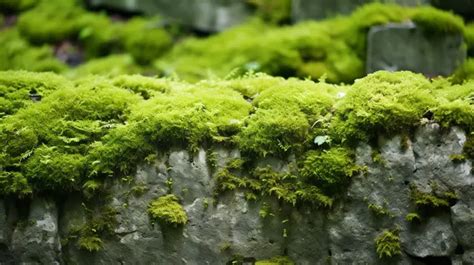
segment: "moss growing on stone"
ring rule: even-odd
[[[149,203],[148,212],[153,220],[156,221],[174,225],[183,225],[187,223],[188,219],[187,215],[183,208],[179,203],[178,198],[174,195],[166,195],[158,198]]]
[[[256,261],[255,265],[292,265],[296,264],[288,257],[282,256],[278,256],[267,260],[260,260]]]
[[[375,242],[376,251],[380,259],[381,258],[389,258],[401,254],[401,248],[400,239],[398,233],[399,233],[398,229],[395,229],[391,230],[385,230],[376,237]]]
[[[431,7],[421,7],[421,8],[414,10],[413,14],[411,18],[416,24],[422,27],[430,33],[433,34],[454,34],[458,33],[463,34],[464,28],[464,22],[462,17]]]
[[[410,196],[412,201],[414,202],[417,207],[433,209],[440,208],[445,208],[450,207],[451,203],[457,200],[458,197],[455,192],[449,191],[444,191],[440,190],[436,184],[431,184],[431,192],[425,192],[421,191],[415,186],[411,186],[411,192]]]

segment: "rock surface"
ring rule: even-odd
[[[357,164],[367,167],[367,172],[354,178],[344,194],[330,209],[316,209],[306,206],[296,208],[282,203],[274,198],[265,198],[255,201],[246,201],[243,191],[229,192],[215,196],[213,174],[217,171],[208,165],[207,152],[213,152],[217,157],[216,166],[221,167],[234,158],[240,157],[239,151],[220,148],[208,151],[200,150],[194,154],[181,150],[173,150],[160,156],[153,163],[140,166],[133,181],[111,181],[108,185],[109,194],[108,206],[117,210],[113,233],[102,238],[104,249],[93,253],[79,249],[75,242],[64,243],[73,228],[87,223],[88,210],[84,207],[82,195],[72,194],[60,202],[45,198],[34,198],[28,208],[1,201],[0,207],[0,242],[0,264],[157,264],[221,264],[225,264],[238,257],[256,260],[286,254],[298,264],[306,265],[321,264],[417,264],[435,259],[449,260],[453,264],[474,264],[474,204],[471,161],[455,164],[449,159],[449,155],[460,153],[466,137],[463,131],[457,128],[447,131],[434,124],[429,124],[417,130],[410,141],[400,137],[386,138],[380,137],[377,149],[362,143],[356,150]],[[453,205],[422,216],[422,220],[409,222],[405,219],[408,214],[418,211],[410,196],[411,185],[430,193],[434,181],[441,187],[458,191],[460,197]],[[147,212],[149,201],[170,192],[178,196],[189,219],[188,223],[181,227],[152,222]],[[385,230],[398,230],[402,253],[389,259],[381,258],[376,254],[374,239]],[[268,165],[277,170],[286,171],[288,161],[272,158],[258,162],[263,166]],[[379,159],[373,160],[373,152],[379,152]],[[262,215],[262,209],[269,214]]]
[[[463,42],[463,38],[461,34],[440,35],[432,34],[428,34],[421,28],[412,23],[406,23],[402,24],[392,24],[372,27],[368,33],[367,66],[367,73],[371,73],[380,70],[397,71],[404,70],[408,70],[419,73],[423,73],[427,76],[447,76],[453,73],[463,62],[466,56],[466,51],[462,48]]]

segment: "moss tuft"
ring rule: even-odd
[[[295,263],[288,257],[281,256],[277,256],[267,260],[260,260],[256,261],[255,265],[294,265]]]
[[[393,229],[395,230],[385,230],[380,234],[376,237],[375,241],[376,251],[380,259],[381,258],[389,258],[401,254],[401,248],[400,239],[398,233],[399,233],[398,229]]]
[[[183,225],[187,223],[188,219],[187,215],[183,208],[179,203],[178,198],[174,195],[165,195],[154,200],[150,203],[148,208],[148,212],[153,220],[161,222],[168,224],[179,225]]]

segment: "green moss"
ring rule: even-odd
[[[143,69],[135,63],[134,58],[127,54],[121,54],[119,55],[112,55],[105,57],[91,60],[80,66],[69,71],[66,75],[70,77],[76,78],[91,75],[104,75],[112,77],[127,74],[136,74],[144,71]]]
[[[466,161],[466,159],[465,155],[461,154],[453,154],[448,157],[454,162],[452,163],[461,163]]]
[[[360,169],[359,167],[355,165],[350,151],[343,148],[333,148],[326,151],[310,151],[308,152],[304,161],[304,165],[300,172],[302,177],[307,181],[319,187],[328,194],[336,194],[350,182],[351,177],[355,175]]]
[[[377,72],[357,81],[352,87],[345,97],[336,104],[335,118],[331,123],[333,138],[339,141],[351,141],[370,140],[379,134],[393,134],[403,132],[415,127],[426,112],[437,106],[437,101],[431,92],[432,88],[432,84],[421,75],[408,72],[398,72],[394,73],[382,72]]]
[[[171,36],[163,29],[159,27],[159,21],[140,19],[136,18],[126,23],[123,30],[122,37],[124,40],[126,50],[133,56],[137,63],[142,64],[148,64],[165,53],[170,47],[171,49],[172,41]]]
[[[15,113],[20,109],[33,104],[32,100],[30,98],[30,94],[35,94],[45,97],[55,90],[65,88],[70,88],[72,85],[70,81],[60,76],[49,73],[42,73],[40,74],[23,71],[7,71],[5,72],[0,72],[0,118],[6,115],[10,115]]]
[[[1,31],[0,40],[2,52],[0,54],[0,70],[26,70],[40,72],[52,71],[55,72],[62,72],[67,68],[64,64],[54,57],[52,47],[46,45],[40,46],[33,46],[20,36],[17,30],[13,29],[8,29]]]
[[[387,216],[392,217],[393,215],[390,211],[390,210],[386,208],[386,205],[383,206],[371,203],[369,204],[368,205],[368,209],[372,211],[372,212],[378,216]]]
[[[148,208],[148,212],[153,220],[169,224],[178,225],[183,225],[187,223],[188,219],[187,215],[182,206],[179,204],[178,199],[175,195],[165,195],[154,200],[150,203]]]
[[[291,0],[248,0],[247,2],[255,6],[257,10],[258,15],[262,17],[266,21],[277,24],[287,22],[291,19]]]
[[[405,218],[406,221],[409,222],[413,223],[414,222],[420,222],[421,220],[421,216],[417,213],[410,213],[406,215]]]
[[[295,263],[288,257],[281,256],[277,256],[267,260],[262,260],[256,261],[255,265],[294,265]]]
[[[457,199],[458,197],[455,192],[449,191],[443,191],[439,189],[437,185],[433,184],[431,186],[431,192],[424,192],[420,191],[417,187],[413,186],[411,188],[411,199],[415,204],[415,205],[419,207],[433,209],[450,207],[451,203]]]
[[[431,7],[421,7],[423,8],[416,9],[413,14],[411,19],[418,25],[422,27],[430,33],[452,34],[459,33],[463,34],[464,30],[464,22],[462,17]]]
[[[399,233],[398,229],[393,229],[395,230],[385,230],[380,234],[376,237],[375,242],[376,251],[380,259],[381,258],[389,258],[401,254],[401,248],[400,239],[398,233]]]
[[[52,43],[76,37],[84,25],[79,18],[83,15],[85,11],[77,5],[76,0],[57,0],[53,1],[42,1],[34,8],[21,14],[18,21],[18,26],[20,33],[33,43]]]

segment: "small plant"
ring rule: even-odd
[[[376,251],[380,259],[381,258],[389,258],[401,254],[401,247],[398,228],[397,229],[389,230],[385,230],[380,234],[376,237],[375,242]]]
[[[393,217],[393,215],[386,207],[382,206],[372,203],[371,202],[368,206],[369,209],[378,216],[386,216]]]
[[[103,246],[102,247],[103,243],[102,241],[98,236],[94,235],[89,235],[91,236],[84,236],[79,238],[78,243],[79,247],[84,250],[86,250],[90,252],[96,252],[101,250]]]
[[[150,203],[148,208],[148,212],[153,220],[156,221],[163,222],[169,224],[179,225],[183,225],[187,223],[188,219],[187,215],[183,208],[179,203],[178,199],[175,195],[169,194],[171,195],[166,195],[158,198],[154,200]]]
[[[406,215],[405,218],[406,221],[409,222],[413,223],[414,222],[421,222],[421,218],[419,214],[417,213],[410,213]]]
[[[259,216],[263,219],[264,219],[269,216],[273,216],[272,212],[271,211],[271,207],[268,205],[269,204],[264,202],[261,207],[259,211]]]
[[[379,164],[383,166],[387,165],[386,164],[386,160],[383,157],[379,151],[373,151],[371,157],[372,157],[372,161],[377,164]]]
[[[462,163],[466,161],[466,158],[464,154],[453,154],[449,156],[450,160],[454,163]]]
[[[458,197],[455,192],[449,191],[441,191],[436,183],[431,184],[432,191],[427,193],[428,192],[423,192],[419,190],[416,186],[411,186],[411,196],[410,194],[412,200],[418,207],[439,208],[449,207],[452,202],[458,199]]]
[[[284,256],[279,256],[266,260],[260,260],[255,263],[255,265],[292,265],[296,264],[288,257]]]

